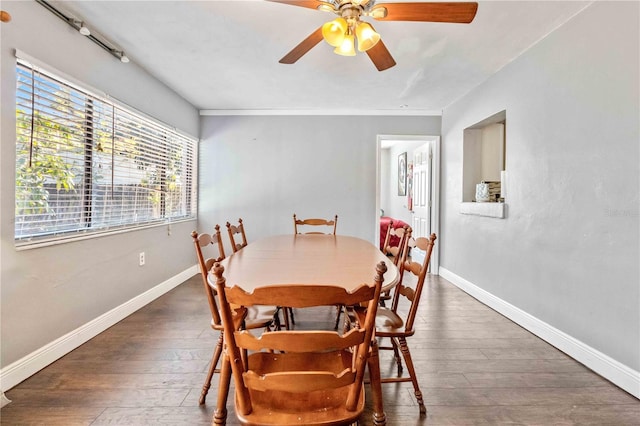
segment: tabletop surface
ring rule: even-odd
[[[383,260],[387,265],[387,271],[384,276],[383,290],[390,288],[398,282],[400,273],[390,259],[383,255],[379,249],[369,242],[355,237],[336,235],[300,235],[277,235],[251,242],[245,247],[222,261],[227,288],[237,285],[248,291],[258,287],[273,284],[321,284],[338,285],[350,291],[363,284],[373,284],[376,264]]]

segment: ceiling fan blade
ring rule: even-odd
[[[383,71],[396,65],[395,61],[386,47],[382,41],[383,40],[379,40],[373,47],[366,51],[367,54],[374,64],[379,71]]]
[[[320,4],[325,3],[325,2],[317,0],[303,0],[295,1],[297,0],[292,1],[288,0],[268,0],[266,1],[289,5],[298,6],[313,9],[317,9],[317,8]]]
[[[380,21],[410,21],[433,22],[462,23],[470,23],[474,18],[476,14],[478,6],[476,2],[427,2],[425,3],[392,3],[378,4],[373,7],[371,11],[371,16]],[[385,8],[387,11],[386,16],[382,16],[376,17],[375,9]]]
[[[294,63],[315,46],[323,39],[322,32],[322,27],[320,27],[311,34],[293,49],[278,62],[286,64],[292,64]]]

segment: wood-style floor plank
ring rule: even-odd
[[[593,425],[638,426],[640,417],[640,401],[439,277],[431,276],[428,280],[416,323],[417,333],[408,340],[428,412],[425,418],[419,418],[417,404],[411,383],[391,383],[382,385],[388,425]],[[0,411],[0,425],[210,425],[213,414],[219,377],[214,376],[206,405],[198,406],[198,400],[217,335],[210,327],[208,306],[197,275],[7,392],[7,397],[13,401]],[[295,310],[296,326],[302,329],[321,322],[332,328],[335,317],[335,308],[321,310]],[[396,367],[391,351],[381,351],[381,373],[385,376],[396,375]],[[360,425],[373,425],[370,391],[367,387],[367,410],[360,419]],[[228,406],[228,425],[237,425],[231,394]]]

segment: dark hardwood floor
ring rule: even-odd
[[[604,379],[439,277],[429,277],[421,305],[416,335],[409,340],[428,412],[426,418],[420,419],[410,383],[382,385],[388,425],[488,425],[509,424],[532,425],[640,425],[640,401]],[[1,425],[210,425],[217,392],[216,374],[205,407],[197,404],[217,334],[210,329],[208,307],[198,275],[104,332],[6,393],[12,402],[0,411]],[[323,311],[296,311],[297,326],[303,327],[310,321],[325,321],[331,328],[335,317],[335,307]],[[382,375],[395,374],[395,368],[389,351],[381,351]],[[233,409],[233,396],[229,397],[228,425],[237,425]],[[370,409],[361,418],[360,424],[372,425]]]

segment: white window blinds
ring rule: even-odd
[[[171,128],[110,100],[90,93],[20,59],[17,66],[16,118],[17,126],[16,155],[15,236],[17,243],[71,237],[80,233],[102,232],[117,229],[132,228],[174,220],[194,218],[196,213],[197,140],[184,136]]]

